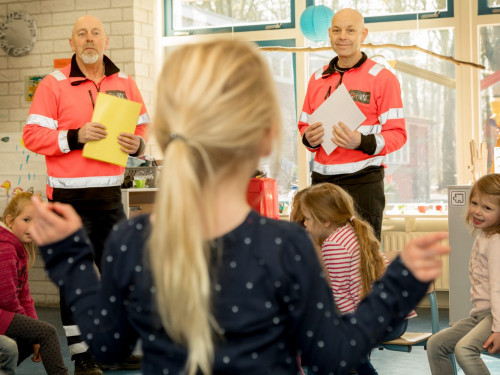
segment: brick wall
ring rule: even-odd
[[[23,129],[30,104],[25,98],[25,83],[27,76],[48,74],[53,72],[53,59],[72,57],[72,53],[68,40],[71,34],[73,24],[78,17],[89,13],[101,19],[110,38],[109,49],[105,52],[122,71],[128,73],[136,80],[150,114],[152,115],[156,73],[155,38],[159,36],[160,27],[155,22],[160,1],[154,0],[16,0],[10,1],[0,0],[0,15],[4,15],[12,11],[24,11],[30,13],[37,23],[38,31],[38,40],[32,52],[24,57],[10,57],[0,48],[0,132],[5,139],[12,133],[11,140],[18,140],[18,135]],[[30,287],[36,305],[58,305],[57,288],[46,278],[41,257],[38,258],[30,273]],[[2,211],[8,197],[5,189],[0,189],[0,207]],[[0,159],[5,161],[3,153],[10,152],[8,147],[0,143]],[[0,169],[0,184],[8,178]],[[45,168],[39,167],[39,175],[45,175]],[[17,177],[11,182],[15,185]]]

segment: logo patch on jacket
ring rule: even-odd
[[[105,92],[107,93],[105,94],[113,95],[113,96],[125,99],[127,99],[125,91],[117,90],[110,90]]]
[[[359,102],[365,104],[369,104],[370,100],[370,92],[365,92],[357,90],[350,90],[349,93],[354,101],[357,102]]]

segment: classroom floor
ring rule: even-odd
[[[380,375],[430,375],[430,371],[425,350],[421,347],[414,347],[411,353],[398,352],[385,350],[379,350],[375,349],[372,353],[371,359],[374,366]],[[74,366],[70,358],[60,319],[58,308],[46,308],[38,307],[37,311],[39,319],[47,321],[54,325],[57,329],[62,346],[63,356],[66,364],[72,375]],[[421,332],[430,332],[430,310],[425,308],[417,309],[418,317],[409,320],[409,324],[408,331]],[[37,375],[46,373],[41,363],[35,363],[28,359],[19,366],[17,373],[19,375]],[[500,374],[500,360],[486,356],[482,357],[492,374]],[[448,327],[448,309],[439,309],[441,329]],[[140,375],[141,371],[122,371],[106,371],[105,374],[114,375]],[[464,375],[460,369],[459,374]]]
[[[69,350],[66,344],[66,340],[63,328],[62,327],[59,310],[58,308],[36,307],[38,319],[46,321],[52,324],[56,327],[61,345],[64,361],[69,370],[69,373],[72,375],[74,371],[74,362],[71,360]],[[27,359],[21,363],[17,370],[17,375],[45,375],[46,373],[44,368],[41,362],[39,363],[32,362],[30,358]],[[114,375],[138,375],[143,373],[137,370],[133,371],[129,370],[117,370],[113,371],[106,371],[105,374]]]

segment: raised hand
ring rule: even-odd
[[[32,238],[39,246],[46,245],[57,242],[67,237],[78,230],[82,225],[81,219],[72,206],[56,202],[42,202],[40,198],[35,195],[32,200],[36,213],[29,231]]]

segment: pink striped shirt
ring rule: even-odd
[[[335,230],[322,244],[322,256],[329,275],[335,302],[339,310],[343,314],[352,312],[356,309],[360,302],[360,295],[362,287],[359,268],[360,262],[360,251],[357,237],[352,227],[348,223],[346,225]],[[406,319],[412,318],[418,316],[413,309],[406,317]],[[386,265],[388,265],[388,261],[385,255],[381,254]]]
[[[351,226],[348,224],[333,232],[322,244],[322,254],[329,276],[335,301],[341,313],[343,314],[354,311],[360,302],[361,280],[359,269],[360,261],[360,252],[359,245],[356,234]]]

